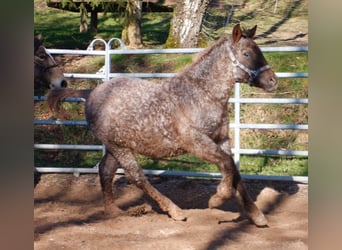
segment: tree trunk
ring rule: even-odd
[[[140,0],[128,0],[126,6],[126,11],[125,15],[124,28],[122,32],[122,40],[125,42],[126,46],[133,48],[139,48],[143,46],[141,34],[141,19],[142,5],[142,1]]]
[[[203,17],[206,11],[211,0],[185,0],[178,2],[174,10],[173,17],[171,24],[169,35],[166,43],[166,47],[178,47],[182,48],[189,47],[198,47],[199,37],[201,29]]]
[[[93,33],[97,33],[98,27],[98,13],[96,11],[92,11],[91,14],[91,32]]]
[[[87,12],[87,10],[83,4],[83,2],[80,6],[80,30],[79,28],[80,33],[86,33],[88,30]]]

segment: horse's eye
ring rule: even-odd
[[[244,52],[243,54],[245,57],[249,57],[249,53],[248,52]]]

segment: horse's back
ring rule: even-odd
[[[108,82],[100,85],[95,88],[89,97],[86,104],[86,112],[87,120],[95,136],[104,143],[116,144],[117,146],[130,148],[134,151],[147,155],[152,155],[157,156],[155,152],[155,145],[164,150],[158,150],[158,156],[170,156],[181,152],[176,142],[177,134],[177,129],[175,125],[174,112],[175,105],[168,99],[171,96],[163,91],[164,87],[160,84],[140,79],[126,78],[115,78]]]
[[[105,115],[111,117],[111,119],[128,117],[132,115],[137,116],[147,113],[151,107],[151,103],[156,102],[160,105],[161,104],[160,97],[160,84],[136,78],[114,78],[109,81],[98,86],[92,91],[86,104],[86,112],[89,116],[93,115],[97,116],[103,113]],[[115,113],[120,114],[119,116],[110,115]]]
[[[115,98],[116,96],[121,98],[136,95],[144,96],[147,92],[145,90],[150,88],[152,90],[156,88],[155,84],[152,82],[137,78],[119,77],[121,78],[114,78],[104,83],[99,85],[93,90],[91,94],[90,99],[100,99],[104,100],[110,96]]]

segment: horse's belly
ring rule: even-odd
[[[137,153],[148,156],[155,157],[170,157],[178,155],[185,153],[184,152],[179,145],[178,141],[166,130],[162,131],[150,127],[143,130],[144,131],[136,130],[132,130],[126,129],[125,131],[121,130],[116,133],[108,137],[111,139],[111,143],[114,143],[116,146],[128,148]]]

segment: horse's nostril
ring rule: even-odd
[[[269,81],[273,84],[277,84],[277,78],[273,77],[271,77]]]
[[[62,80],[61,85],[62,88],[66,88],[67,87],[67,83],[66,80]]]

